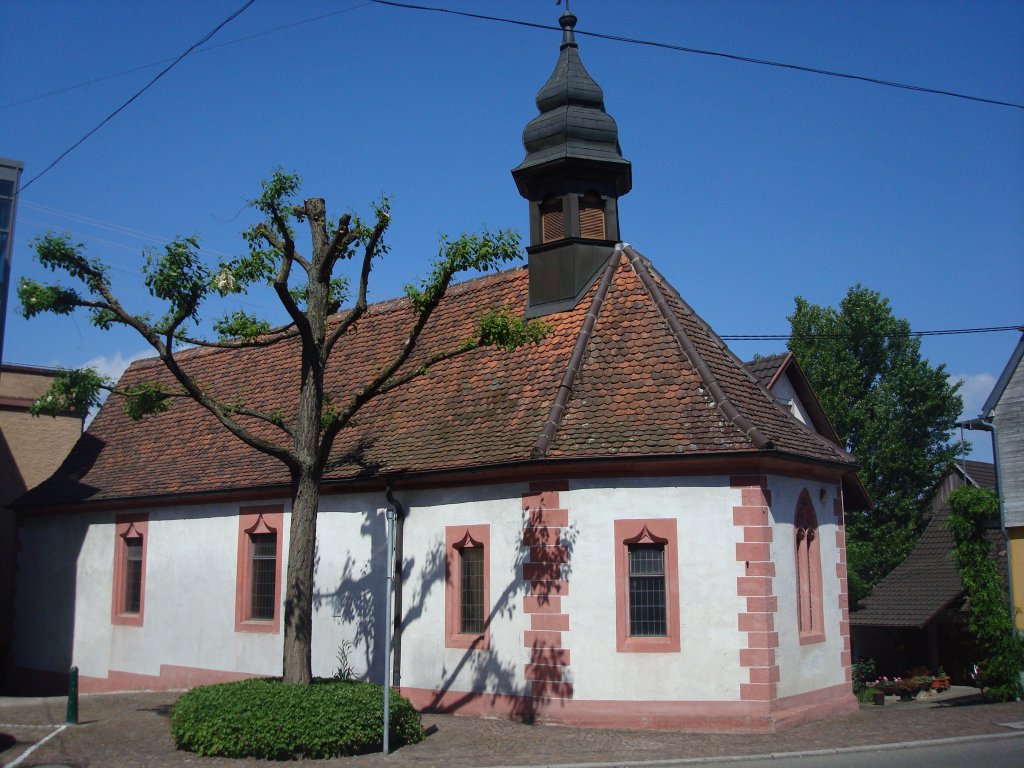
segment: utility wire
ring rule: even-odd
[[[221,22],[197,42],[191,46],[126,101],[62,153],[42,171],[20,187],[19,194],[25,190],[55,166],[65,157],[95,133],[104,125],[126,108],[196,48],[209,40],[222,28],[236,18],[253,4],[256,0],[247,0],[241,7]]]
[[[0,104],[0,110],[11,108],[70,91],[160,65],[175,61],[175,58],[168,58],[102,76],[16,101]],[[283,30],[294,28],[333,16],[349,12],[370,5],[370,0],[357,5],[271,28],[266,30],[205,47],[195,53],[204,53],[271,34]]]
[[[992,99],[951,91],[885,80],[866,76],[727,53],[602,33],[584,31],[576,28],[574,34],[612,41],[727,59],[736,61],[864,82],[871,84],[957,98],[982,103],[1024,110],[1024,104]],[[561,30],[556,26],[443,8],[386,0],[368,0],[374,4],[404,9],[435,12],[544,30]]]
[[[1015,331],[1024,332],[1024,326],[1019,325],[936,330],[924,331],[908,331],[904,333],[856,334],[847,333],[831,334],[814,333],[810,334],[743,334],[719,335],[722,340],[781,340],[786,341],[797,338],[804,339],[852,339],[897,338],[954,335]]]

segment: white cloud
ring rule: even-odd
[[[135,361],[153,355],[152,350],[144,350],[125,357],[119,350],[111,356],[101,355],[84,362],[81,367],[87,367],[92,368],[102,375],[116,382],[131,363]]]
[[[116,351],[112,356],[102,355],[92,358],[81,365],[82,368],[91,368],[101,375],[107,377],[113,382],[118,381],[131,362],[148,357],[154,353],[148,349],[137,352],[126,357],[120,351]],[[99,409],[94,407],[87,415],[84,427],[88,427]],[[102,394],[102,400],[106,399],[107,394],[104,390]]]
[[[977,374],[958,374],[949,376],[952,383],[961,382],[960,394],[963,399],[963,410],[960,419],[971,419],[980,415],[982,407],[994,388],[996,381],[996,377],[989,373],[984,372]]]

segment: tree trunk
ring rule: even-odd
[[[311,654],[315,543],[320,481],[319,472],[311,468],[296,472],[293,477],[293,494],[284,611],[283,682],[308,684],[312,681]]]

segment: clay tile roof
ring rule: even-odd
[[[969,460],[958,461],[955,469],[965,475],[968,480],[975,485],[995,491],[997,490],[997,484],[994,463]]]
[[[763,387],[767,388],[771,385],[783,364],[789,357],[789,353],[781,353],[768,356],[759,357],[751,361],[744,362],[744,365],[747,369]]]
[[[641,255],[628,247],[613,254],[602,276],[574,309],[544,317],[552,332],[539,344],[510,351],[478,349],[370,402],[337,441],[323,481],[329,485],[372,476],[474,469],[528,462],[622,456],[673,457],[767,451],[850,469],[852,458],[787,415],[720,340]],[[19,507],[50,507],[89,502],[286,488],[289,479],[283,465],[236,440],[197,404],[182,398],[168,412],[132,422],[113,398],[102,409],[57,473],[18,502]],[[297,396],[298,344],[289,340],[264,349],[195,349],[181,353],[181,364],[214,393],[266,411],[289,411]],[[505,305],[521,314],[525,309],[529,272],[519,268],[453,285],[428,324],[409,366],[417,366],[427,355],[469,335],[483,312]],[[326,376],[325,386],[339,402],[394,353],[413,316],[405,299],[371,305]],[[135,362],[122,377],[121,386],[152,377],[170,380],[158,359]],[[272,437],[274,427],[246,424],[259,434]]]

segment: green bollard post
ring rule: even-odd
[[[66,716],[66,722],[69,724],[78,724],[78,683],[79,669],[75,666],[70,668],[69,681],[69,686]]]

